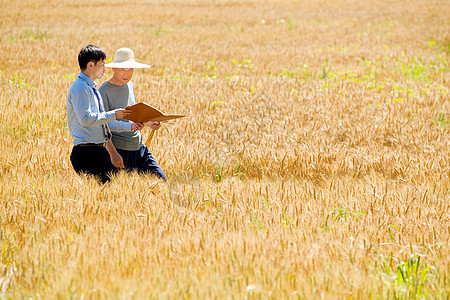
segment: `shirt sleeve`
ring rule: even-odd
[[[132,131],[132,122],[125,122],[117,120],[116,120],[108,122],[108,125],[110,129],[113,133],[116,132]]]
[[[97,125],[101,125],[107,123],[116,119],[115,111],[111,111],[99,113],[98,103],[94,97],[93,91],[91,92],[88,87],[80,89],[75,93],[71,93],[70,98],[71,103],[74,109],[75,114],[79,121],[82,126],[87,127]]]

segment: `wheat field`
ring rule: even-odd
[[[381,1],[358,0],[269,0],[191,0],[1,1],[0,22],[0,299],[450,299],[450,145],[449,140],[450,118],[450,3],[446,0]],[[165,123],[153,139],[150,150],[168,176],[167,183],[149,175],[118,173],[108,185],[98,185],[92,178],[76,175],[69,161],[73,141],[67,128],[66,99],[68,90],[78,73],[77,54],[88,43],[104,48],[109,62],[118,48],[130,47],[139,62],[151,64],[153,68],[134,72],[135,97],[168,113],[184,114],[188,117]],[[113,75],[109,70],[98,85]]]

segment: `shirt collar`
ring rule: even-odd
[[[98,87],[97,86],[97,84],[93,81],[85,74],[82,72],[80,72],[78,76],[78,78],[79,78],[85,81],[89,87],[94,88]]]

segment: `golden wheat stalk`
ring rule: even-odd
[[[148,149],[149,147],[151,142],[154,136],[156,131],[155,129],[151,129],[151,131],[145,143],[145,144],[147,147]]]

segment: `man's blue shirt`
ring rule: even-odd
[[[77,79],[73,83],[69,89],[67,101],[67,112],[68,124],[70,132],[73,137],[73,144],[76,145],[84,143],[102,143],[106,141],[102,125],[107,123],[111,130],[119,132],[124,131],[131,131],[132,123],[120,122],[116,120],[115,110],[107,112],[100,112],[99,106],[99,102],[94,92],[97,87],[95,82],[82,72],[80,72]],[[100,94],[97,89],[97,94],[100,98],[100,103],[104,105]]]

